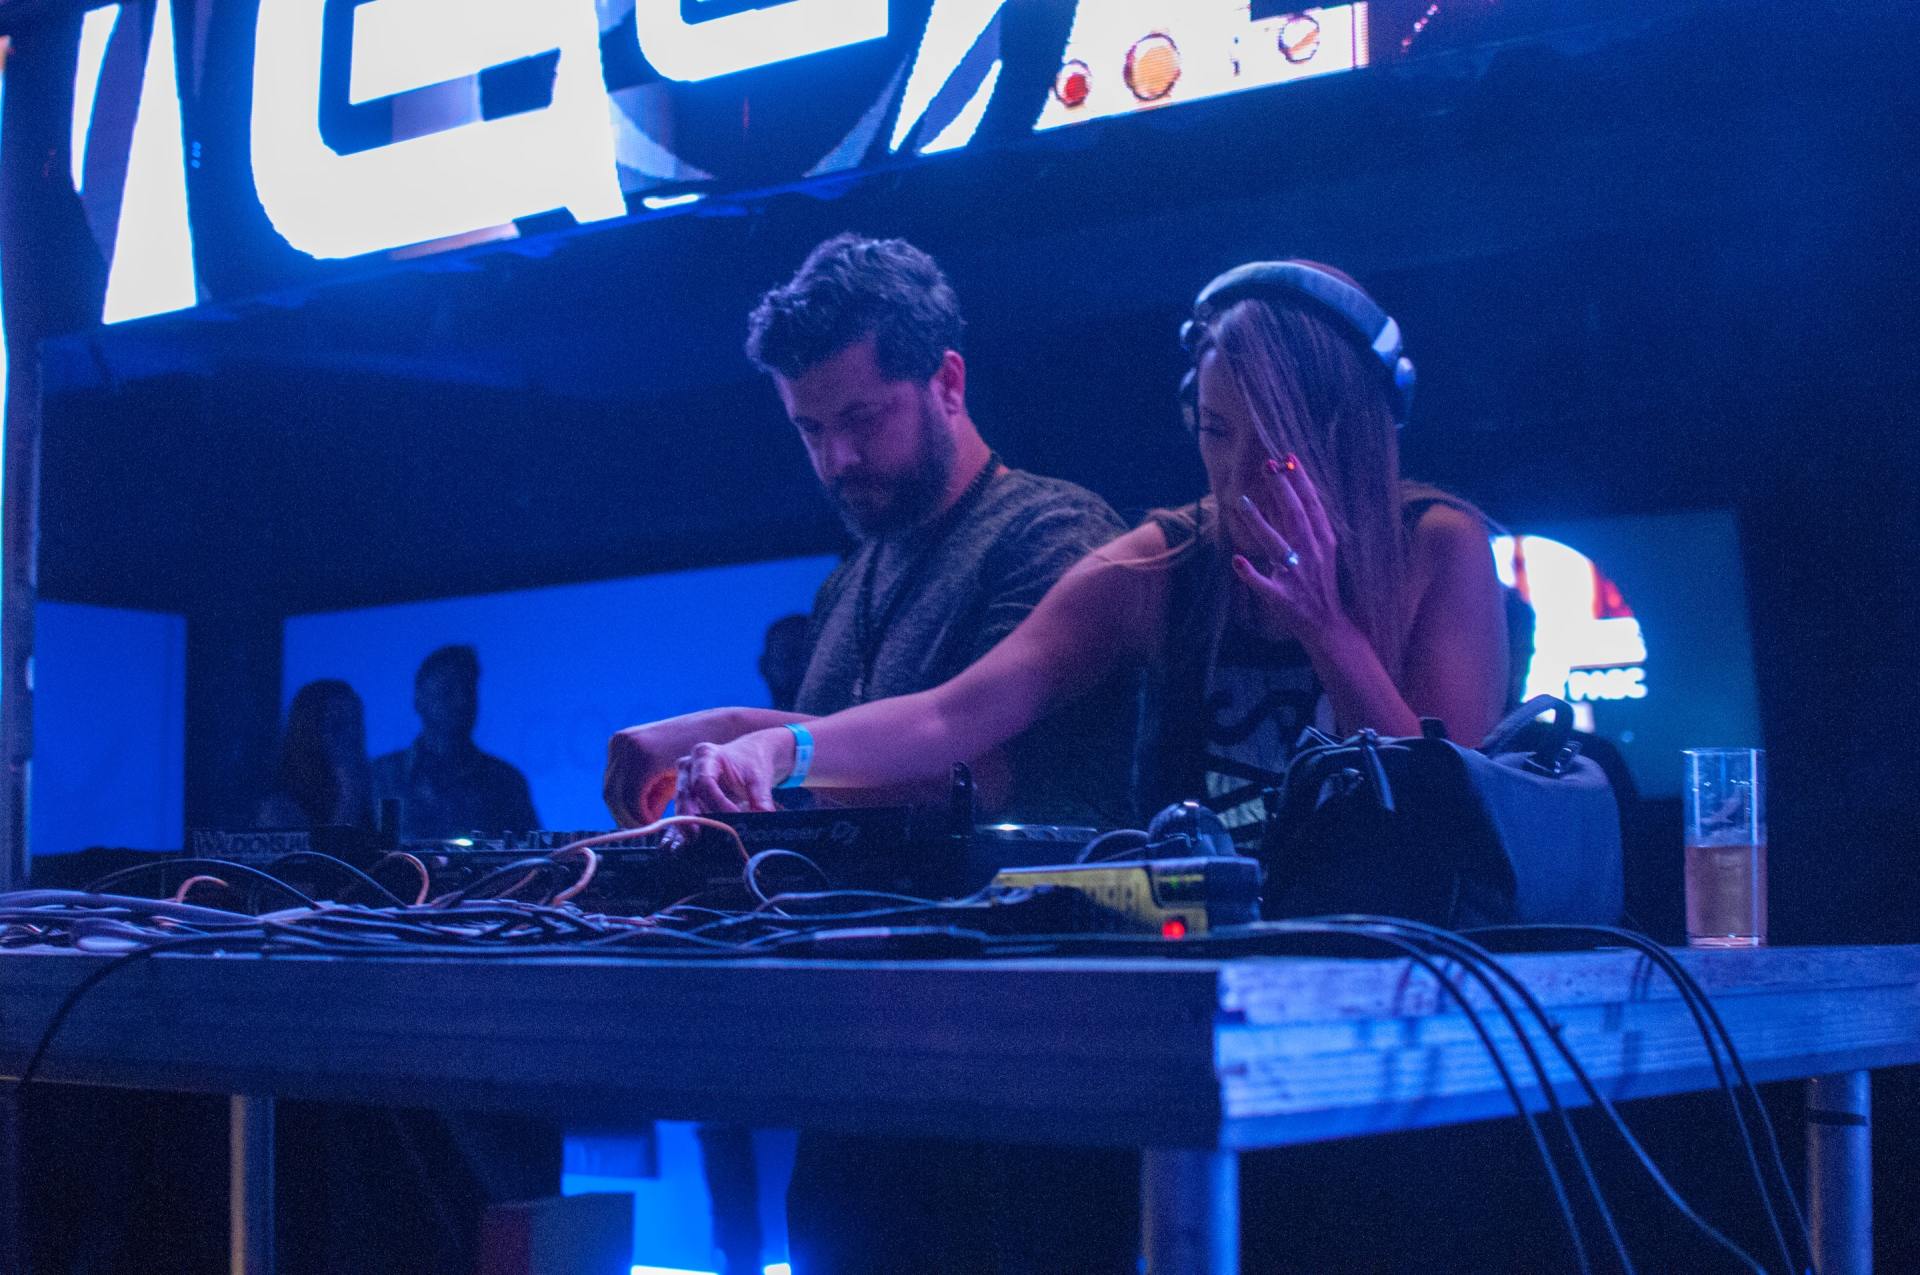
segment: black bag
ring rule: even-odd
[[[1396,916],[1450,927],[1539,922],[1613,924],[1622,907],[1621,840],[1618,806],[1604,773],[1572,740],[1573,709],[1562,700],[1540,695],[1510,714],[1476,751],[1448,741],[1438,722],[1419,738],[1382,738],[1368,730],[1341,742],[1310,731],[1310,745],[1293,758],[1280,788],[1268,795],[1268,820],[1259,855],[1267,874],[1262,913],[1270,918],[1356,912]]]

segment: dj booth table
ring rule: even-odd
[[[1236,1266],[1239,1150],[1435,1125],[1511,1113],[1510,1102],[1468,1020],[1427,975],[1403,961],[1255,958],[1228,960],[1073,959],[903,962],[156,955],[113,974],[83,998],[44,1060],[45,1081],[232,1095],[234,1275],[271,1272],[273,1099],[288,1098],[513,1110],[569,1117],[651,1117],[1029,1142],[1127,1145],[1145,1148],[1143,1240],[1152,1272],[1231,1272]],[[1920,947],[1776,949],[1678,953],[1715,1001],[1754,1081],[1809,1078],[1809,1208],[1822,1275],[1858,1275],[1871,1267],[1867,1070],[1920,1061]],[[1637,954],[1606,952],[1511,957],[1604,1094],[1622,1099],[1714,1088],[1717,1081],[1695,1024],[1671,984]],[[56,950],[0,953],[0,1076],[17,1076],[62,999],[107,958]],[[1563,1101],[1585,1102],[1568,1071],[1543,1047]],[[1526,1095],[1540,1098],[1517,1047],[1505,1051]],[[1494,1012],[1485,1013],[1496,1041],[1513,1042]],[[15,1165],[0,1164],[0,1183],[18,1181]]]

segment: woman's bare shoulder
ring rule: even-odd
[[[1452,576],[1463,570],[1493,575],[1493,561],[1490,544],[1490,530],[1486,522],[1467,510],[1451,505],[1436,503],[1422,513],[1411,531],[1408,562],[1417,580]]]
[[[1141,566],[1165,562],[1169,549],[1169,543],[1165,531],[1157,521],[1150,518],[1106,544],[1098,553],[1106,561],[1119,565]]]

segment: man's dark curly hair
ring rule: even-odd
[[[954,291],[934,259],[901,239],[876,240],[845,232],[818,245],[789,282],[765,293],[750,316],[746,354],[764,372],[794,378],[869,335],[874,337],[878,370],[890,380],[928,381],[939,369],[947,351],[960,349],[965,324]]]

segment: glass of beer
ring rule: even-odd
[[[1767,838],[1765,812],[1764,751],[1750,748],[1686,749],[1684,797],[1686,931],[1690,947],[1751,947],[1767,943]]]

